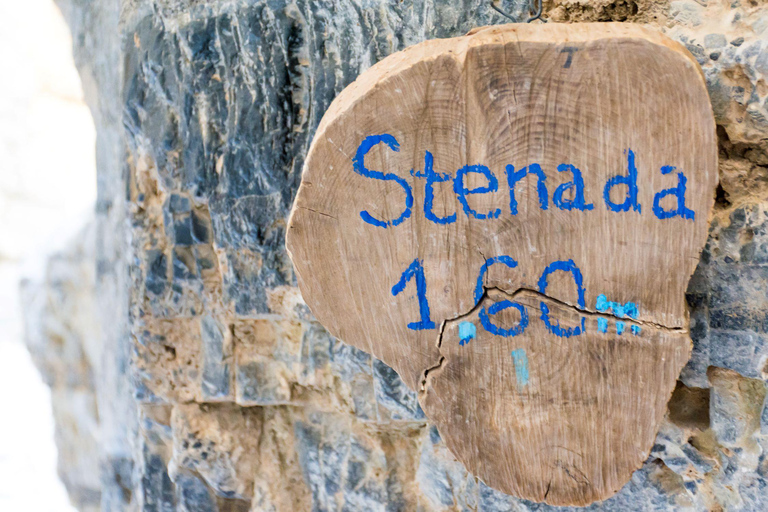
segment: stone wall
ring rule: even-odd
[[[333,1],[123,0],[61,0],[75,39],[75,52],[99,133],[99,199],[95,253],[95,294],[103,349],[94,383],[100,430],[101,493],[103,510],[182,511],[515,511],[556,509],[506,496],[486,487],[456,462],[425,418],[414,396],[388,366],[328,335],[303,304],[284,247],[286,217],[299,181],[303,159],[317,124],[333,98],[362,71],[389,54],[426,39],[462,35],[475,26],[504,22],[484,1]],[[688,290],[694,355],[682,373],[650,458],[618,495],[590,510],[768,510],[768,408],[764,407],[768,374],[768,70],[768,5],[763,1],[545,0],[544,17],[554,22],[618,21],[650,23],[684,44],[704,68],[718,126],[720,145],[720,182],[710,239]],[[524,3],[502,2],[514,16],[524,17]]]

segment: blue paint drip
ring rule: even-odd
[[[678,182],[677,187],[663,190],[655,194],[653,205],[653,213],[660,219],[667,219],[679,216],[684,219],[695,220],[695,212],[685,206],[685,198],[687,179],[682,172],[677,172]],[[677,199],[677,207],[673,210],[664,210],[660,205],[661,200],[668,195],[674,195]],[[677,168],[671,166],[662,166],[661,173],[665,175],[670,173]]]
[[[466,196],[473,194],[481,194],[491,192],[496,192],[498,189],[498,180],[488,167],[481,165],[467,165],[458,170],[454,183],[454,191],[462,205],[464,211],[468,217],[473,217],[481,220],[490,218],[491,219],[498,218],[501,213],[500,209],[490,211],[486,214],[479,213],[470,208]],[[464,177],[470,173],[475,173],[484,175],[488,181],[488,186],[471,189],[467,189],[464,183]]]
[[[604,318],[599,318],[597,319],[598,325],[598,332],[603,333],[607,333],[608,323],[606,319]]]
[[[635,153],[629,148],[627,152],[628,172],[628,176],[618,175],[613,177],[606,183],[603,194],[604,201],[609,210],[616,212],[629,211],[630,208],[641,214],[641,206],[638,202],[637,170],[635,164]],[[610,198],[610,191],[615,185],[627,185],[627,195],[625,201],[620,204],[613,203]]]
[[[361,211],[360,215],[363,221],[378,227],[386,228],[392,226],[397,226],[405,220],[410,217],[413,204],[413,195],[410,187],[407,181],[395,174],[366,169],[364,163],[364,158],[368,151],[376,145],[380,143],[385,143],[392,151],[399,152],[399,143],[392,135],[386,134],[380,135],[372,135],[365,138],[360,145],[353,160],[353,168],[356,173],[365,177],[387,181],[393,181],[399,184],[403,189],[406,195],[405,202],[405,209],[399,217],[391,221],[383,221],[375,218],[367,211]]]
[[[425,163],[424,172],[420,173],[411,169],[411,175],[415,177],[421,177],[426,178],[425,191],[424,212],[427,219],[438,224],[444,225],[454,223],[457,218],[456,212],[446,217],[439,217],[435,215],[433,211],[434,191],[433,187],[435,183],[441,183],[453,179],[449,173],[438,173],[433,170],[433,156],[429,151],[425,151]]]
[[[635,335],[639,335],[640,331],[641,333],[641,329],[640,327],[636,325],[632,325],[631,328],[631,332]]]
[[[518,211],[518,204],[515,195],[515,185],[526,176],[532,174],[537,175],[537,191],[540,207],[543,211],[548,209],[548,191],[545,183],[546,177],[539,164],[533,163],[528,166],[516,171],[513,165],[506,165],[506,171],[510,197],[510,210],[512,215],[517,215]]]
[[[567,271],[572,273],[577,289],[579,307],[583,309],[585,306],[585,290],[583,286],[583,278],[580,270],[573,260],[556,261],[547,266],[541,276],[538,283],[540,293],[545,294],[548,284],[548,276],[555,271]],[[552,324],[549,317],[549,307],[542,301],[540,307],[542,313],[541,318],[545,325],[548,331],[558,336],[567,338],[580,335],[585,331],[585,318],[581,317],[581,327],[564,328],[560,327],[559,322]]]
[[[559,208],[563,210],[571,210],[575,209],[583,211],[593,210],[594,205],[586,202],[584,195],[584,183],[581,172],[578,168],[569,164],[560,164],[557,169],[560,172],[570,171],[573,175],[573,181],[564,183],[557,187],[553,196],[553,203]],[[573,200],[567,200],[563,199],[564,193],[575,186],[575,196]]]
[[[625,327],[625,322],[619,321],[618,322],[617,320],[616,325],[617,334],[621,335],[622,334],[623,334]]]
[[[523,387],[527,385],[529,381],[529,368],[527,355],[525,349],[516,349],[511,352],[515,368],[516,380],[519,387]]]
[[[467,344],[476,337],[476,328],[474,324],[470,322],[464,321],[459,324],[459,330],[460,346],[463,346]]]

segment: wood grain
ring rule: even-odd
[[[461,38],[429,41],[392,55],[367,71],[337,97],[324,117],[312,144],[289,223],[287,245],[304,299],[320,322],[335,336],[386,361],[420,397],[421,405],[457,458],[488,485],[514,495],[558,505],[581,505],[613,495],[646,459],[679,372],[689,357],[688,314],[683,295],[704,243],[717,180],[717,154],[714,120],[700,68],[683,48],[652,29],[624,24],[504,25],[478,29]],[[636,200],[630,195],[631,169],[636,169]],[[525,167],[529,174],[516,181],[515,174]]]

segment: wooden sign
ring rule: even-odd
[[[422,407],[456,457],[488,485],[509,494],[557,505],[582,505],[611,496],[623,486],[648,455],[677,377],[691,350],[684,293],[704,243],[717,180],[717,153],[714,121],[702,73],[684,48],[651,29],[627,24],[501,25],[476,30],[461,38],[428,41],[388,57],[364,73],[337,97],[323,118],[312,145],[288,227],[287,244],[306,304],[333,335],[389,363],[419,396]]]

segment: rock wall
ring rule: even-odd
[[[388,366],[328,335],[303,304],[284,247],[285,222],[314,130],[332,99],[363,70],[389,54],[426,39],[462,35],[475,26],[504,22],[484,1],[317,1],[61,0],[75,39],[75,52],[98,129],[99,201],[96,227],[94,289],[102,350],[93,381],[100,429],[101,498],[103,510],[182,511],[515,511],[556,509],[503,495],[485,486],[456,462],[425,418],[414,396]],[[650,23],[686,45],[705,70],[720,137],[720,182],[710,239],[688,290],[694,355],[684,370],[649,460],[616,496],[590,510],[768,510],[768,409],[765,405],[768,374],[768,76],[768,5],[763,1],[545,0],[544,17],[554,22],[618,21]],[[525,17],[524,3],[502,2],[514,16]],[[62,457],[64,472],[77,473],[76,463]]]

